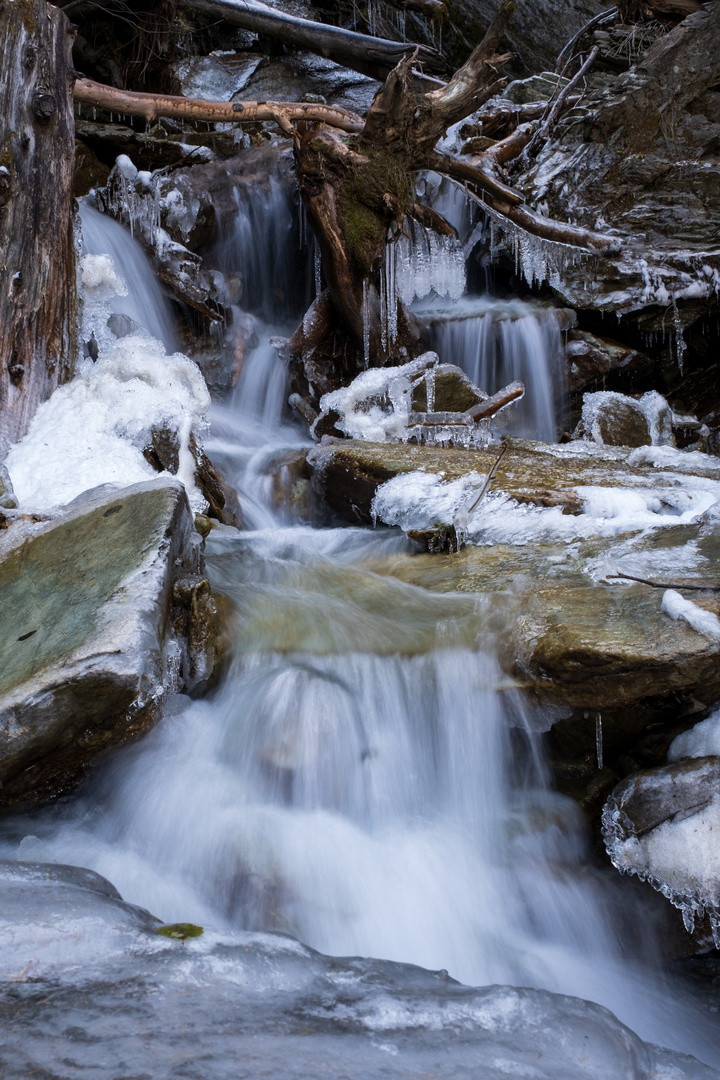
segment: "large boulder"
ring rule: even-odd
[[[184,688],[198,692],[210,682],[218,656],[215,606],[204,579],[202,551],[183,485],[173,479],[160,479],[120,489],[107,486],[82,494],[57,518],[42,523],[21,517],[4,532],[0,545],[0,585],[2,617],[0,639],[0,806],[8,807],[55,797],[73,785],[98,753],[146,731],[155,721],[164,690]]]
[[[282,934],[204,930],[184,924],[163,925],[146,911],[124,902],[109,882],[91,871],[61,865],[0,862],[0,946],[3,958],[0,1003],[4,1031],[0,1062],[3,1080],[21,1080],[34,1075],[61,1075],[67,1080],[96,1076],[230,1077],[243,1074],[290,1080],[324,1075],[393,1080],[415,1076],[482,1076],[495,1080],[527,1075],[539,1080],[649,1080],[665,1076],[674,1080],[717,1080],[718,1073],[691,1057],[644,1042],[605,1008],[591,1002],[542,990],[501,986],[474,988],[458,983],[446,973],[384,960],[327,957]]]
[[[714,577],[712,569],[720,555],[720,529],[715,507],[720,496],[720,465],[707,455],[651,445],[633,450],[579,442],[560,446],[503,438],[505,452],[499,462],[499,445],[477,450],[327,440],[309,454],[314,491],[335,514],[350,522],[383,521],[416,535],[450,528],[468,544],[456,554],[395,556],[390,574],[435,592],[493,595],[493,610],[506,612],[506,627],[499,640],[505,668],[546,700],[576,710],[609,710],[605,733],[615,750],[626,749],[667,702],[697,699],[709,705],[720,696],[719,642],[701,630],[703,615],[714,620],[719,608]],[[688,609],[678,618],[663,605],[664,592],[646,581],[689,589]]]

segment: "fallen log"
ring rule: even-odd
[[[430,48],[378,38],[342,28],[297,17],[267,6],[257,0],[182,0],[183,6],[253,32],[263,34],[290,46],[308,50],[326,57],[376,79],[383,80],[401,59],[417,49],[417,61],[434,73],[444,72],[445,64],[441,54]]]
[[[214,102],[174,95],[160,95],[122,90],[84,78],[78,78],[75,83],[74,97],[77,102],[84,103],[116,113],[143,117],[148,124],[159,117],[215,123],[263,121],[274,121],[284,125],[298,120],[323,122],[350,134],[363,130],[363,119],[345,109],[319,104],[266,101],[262,102]]]

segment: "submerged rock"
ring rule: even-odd
[[[159,703],[166,689],[198,689],[207,683],[216,658],[216,636],[209,624],[208,603],[197,605],[183,624],[183,636],[173,636],[173,582],[180,576],[201,572],[202,554],[183,486],[177,481],[160,479],[122,489],[102,487],[78,497],[57,519],[40,524],[22,520],[7,530],[0,544],[0,583],[3,615],[0,642],[0,807],[47,800],[68,790],[100,752],[145,732],[156,720]]]
[[[607,1009],[587,1001],[540,990],[500,986],[474,988],[459,984],[446,973],[384,960],[327,957],[282,934],[221,932],[179,923],[166,928],[149,912],[124,902],[109,881],[86,869],[50,864],[0,862],[0,945],[3,957],[0,1010],[6,1020],[1,1060],[4,1080],[57,1071],[59,1059],[66,1080],[89,1075],[181,1075],[194,1078],[236,1076],[239,1060],[246,1071],[278,1080],[351,1075],[360,1079],[482,1075],[492,1080],[531,1075],[537,1080],[646,1080],[667,1076],[677,1080],[717,1080],[717,1073],[694,1058],[645,1043]]]

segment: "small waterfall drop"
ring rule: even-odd
[[[520,301],[492,301],[486,298],[466,297],[455,310],[423,311],[421,317],[430,332],[432,346],[444,361],[459,365],[477,386],[493,394],[512,381],[519,380],[526,384],[525,398],[495,421],[494,428],[497,432],[507,431],[518,436],[552,442],[558,438],[557,417],[565,389],[561,333],[552,310],[544,311]]]
[[[173,352],[176,347],[176,338],[169,301],[159,284],[150,259],[122,225],[93,206],[89,198],[85,197],[80,202],[80,211],[84,254],[110,254],[116,270],[127,286],[127,295],[114,297],[111,304],[112,312],[125,315],[149,332],[151,336],[162,342],[168,352]]]

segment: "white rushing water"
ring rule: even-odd
[[[159,726],[140,743],[116,753],[79,795],[63,805],[11,822],[1,849],[5,857],[88,866],[111,880],[127,901],[147,907],[165,921],[193,921],[216,930],[276,930],[328,954],[370,956],[445,970],[466,984],[532,986],[605,1004],[643,1038],[718,1061],[720,1054],[696,1009],[668,987],[656,964],[654,936],[646,914],[615,878],[594,871],[582,818],[574,802],[550,791],[537,732],[545,723],[501,677],[492,644],[504,615],[483,598],[429,593],[377,572],[382,560],[405,549],[405,538],[391,531],[321,528],[289,523],[270,506],[268,464],[282,449],[310,442],[282,418],[286,378],[266,328],[248,357],[231,403],[215,407],[209,452],[239,485],[248,531],[216,530],[207,543],[212,580],[236,605],[232,666],[221,688],[203,702],[173,697]],[[275,288],[265,249],[265,264],[263,290]],[[250,237],[260,249],[263,216]]]

